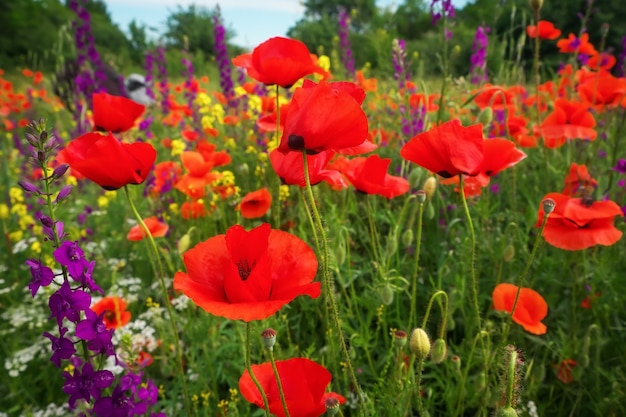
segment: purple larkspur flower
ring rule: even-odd
[[[102,391],[111,385],[114,379],[112,372],[105,370],[94,371],[93,367],[90,362],[86,362],[80,371],[77,366],[71,375],[68,371],[63,372],[63,376],[66,380],[62,390],[70,396],[68,402],[70,409],[74,409],[77,400],[82,399],[89,402],[92,398],[98,400],[101,396]],[[95,413],[104,417],[105,414]]]
[[[353,80],[355,79],[355,64],[349,37],[350,14],[342,6],[339,11],[338,21],[339,25],[338,35],[339,39],[339,47],[340,47],[342,63],[347,72],[348,76]]]
[[[626,159],[620,158],[617,162],[617,163],[613,168],[613,170],[618,172],[621,174],[626,174]]]
[[[50,318],[55,317],[59,326],[60,326],[64,318],[68,318],[71,321],[77,323],[80,319],[80,313],[87,310],[89,308],[91,301],[91,296],[83,290],[72,290],[68,282],[66,280],[61,286],[50,298],[48,303],[51,313]]]
[[[54,259],[62,265],[66,267],[70,275],[75,279],[80,279],[89,263],[85,258],[84,252],[82,250],[79,246],[77,241],[72,242],[68,241],[64,241],[53,253]]]
[[[72,277],[76,282],[80,283],[82,288],[88,288],[92,292],[98,292],[104,295],[104,292],[101,287],[97,285],[93,279],[93,272],[95,265],[95,261],[86,262],[86,268],[84,268],[82,274],[76,277],[72,276]]]
[[[41,286],[45,287],[51,284],[54,278],[54,272],[48,267],[43,265],[40,261],[32,260],[27,260],[25,263],[30,269],[31,276],[32,278],[28,286],[31,292],[33,299]]]
[[[68,329],[64,327],[60,329],[60,337],[56,337],[48,332],[43,333],[43,336],[48,338],[52,344],[52,349],[53,353],[50,360],[58,367],[62,366],[61,365],[61,360],[70,359],[76,351],[74,347],[74,344],[71,339],[64,337],[68,330]]]
[[[131,398],[127,396],[119,385],[114,388],[114,389],[111,395],[102,397],[97,400],[94,405],[94,413],[99,416],[116,417],[125,417],[143,413],[135,413],[134,411],[135,405]]]
[[[76,325],[76,336],[84,340],[88,341],[87,346],[89,350],[108,356],[112,356],[116,353],[112,341],[113,329],[108,329],[103,321],[104,312],[99,315],[89,309],[85,311],[87,317]]]

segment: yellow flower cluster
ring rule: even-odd
[[[222,125],[225,111],[220,103],[213,103],[213,101],[209,95],[205,93],[199,93],[196,99],[195,103],[198,107],[198,111],[202,116],[201,120],[202,126],[205,129],[215,128],[215,125]]]
[[[182,139],[176,139],[171,141],[171,153],[172,157],[179,155],[180,155],[184,152],[185,148],[185,144]]]
[[[9,190],[9,194],[11,205],[10,211],[7,206],[3,204],[4,208],[0,208],[0,218],[7,218],[10,216],[7,212],[18,217],[18,224],[20,230],[10,233],[9,236],[12,241],[18,241],[22,239],[24,235],[23,232],[33,225],[35,225],[35,220],[28,212],[27,206],[24,202],[23,190],[18,187],[11,187]],[[35,226],[34,232],[41,233],[41,226]]]
[[[281,185],[279,188],[279,201],[284,201],[288,199],[290,195],[289,186],[287,185]]]

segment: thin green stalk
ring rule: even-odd
[[[471,359],[473,356],[479,339],[481,340],[481,344],[483,344],[482,339],[483,334],[489,335],[487,334],[489,333],[480,331],[481,332],[477,333],[472,344],[469,354],[467,357],[467,362],[461,378],[460,389],[460,394],[458,398],[457,407],[455,414],[455,416],[462,415],[462,406],[466,391],[466,384],[468,376],[471,363]]]
[[[285,398],[281,380],[280,379],[276,365],[274,356],[273,349],[269,349],[269,353],[270,359],[272,366],[274,375],[277,382],[280,397],[284,412],[286,417],[290,417]]]
[[[251,322],[246,322],[246,332],[245,353],[244,358],[246,367],[253,382],[259,391],[262,397],[264,404],[264,409],[266,417],[270,417],[269,406],[268,400],[266,395],[256,376],[255,376],[251,367],[251,360],[250,358],[251,354],[251,350],[250,346],[251,342]]]
[[[365,198],[367,208],[366,210],[368,221],[370,235],[370,239],[372,247],[373,254],[379,268],[380,271],[380,266],[383,261],[381,258],[380,242],[379,241],[373,216],[374,210],[370,202],[369,196],[368,194]]]
[[[430,299],[425,313],[421,328],[425,329],[427,324],[432,306],[434,301],[437,297],[442,296],[444,300],[444,306],[442,309],[442,324],[439,329],[438,337],[443,339],[445,336],[445,331],[447,323],[448,303],[448,297],[446,292],[442,290],[439,290],[433,294]]]
[[[517,352],[514,348],[510,353],[509,362],[508,361],[509,368],[507,374],[507,382],[506,403],[506,407],[512,407],[515,396],[515,374],[517,362]]]
[[[410,329],[414,327],[414,319],[416,315],[417,282],[417,280],[419,269],[419,260],[421,249],[422,226],[423,220],[424,202],[419,202],[416,240],[416,247],[414,257],[414,267],[411,285],[411,294],[409,320],[409,327]]]
[[[540,13],[540,9],[536,7],[535,12],[535,24],[537,28],[537,32],[534,41],[534,63],[533,61],[535,91],[536,97],[535,103],[536,111],[536,124],[539,129],[541,122],[540,102],[539,89],[540,74],[539,73],[540,49],[539,24]]]
[[[280,199],[280,190],[281,182],[280,178],[276,174],[275,179],[275,186],[274,201],[275,203],[272,211],[272,215],[274,224],[274,228],[279,229],[281,225],[280,222],[280,210],[281,206]],[[276,88],[276,124],[275,139],[277,144],[279,144],[280,138],[280,113],[279,86],[277,83]]]
[[[309,198],[309,202],[313,219],[313,228],[317,228],[322,249],[322,286],[331,319],[339,338],[340,345],[349,374],[352,383],[357,395],[358,401],[364,401],[365,397],[358,382],[346,344],[343,331],[340,323],[339,314],[336,301],[334,297],[333,287],[334,287],[330,273],[329,262],[329,254],[328,241],[326,236],[325,229],[315,202],[309,175],[309,171],[306,150],[303,150],[303,162],[304,174],[306,185],[306,194]]]
[[[165,274],[158,248],[153,237],[136,207],[130,195],[127,184],[124,188],[125,194],[132,212],[141,226],[148,240],[150,246],[155,256],[158,267],[158,276],[162,293],[166,307],[175,342],[175,349],[177,356],[184,400],[184,405],[188,416],[192,416],[192,411],[191,404],[185,377],[184,365],[180,343],[172,306],[170,302],[165,282]]]

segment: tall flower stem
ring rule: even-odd
[[[437,290],[431,297],[428,304],[424,317],[421,328],[425,329],[427,324],[434,300],[440,296],[444,298],[444,305],[441,309],[442,316],[441,321],[442,324],[439,329],[438,337],[443,339],[445,335],[445,330],[447,325],[448,303],[448,297],[446,292],[442,290]]]
[[[442,12],[443,28],[443,45],[442,62],[442,66],[443,78],[440,93],[440,97],[439,108],[437,114],[436,124],[439,124],[441,122],[443,115],[443,111],[445,103],[445,94],[447,86],[448,72],[448,50],[447,27],[447,21],[446,12],[444,11]]]
[[[414,322],[416,311],[417,285],[417,279],[419,272],[419,260],[421,249],[422,225],[423,222],[424,202],[419,202],[418,212],[416,240],[416,247],[414,257],[414,267],[411,286],[412,286],[409,319],[409,328],[415,327]]]
[[[247,369],[252,380],[259,391],[262,397],[264,404],[264,409],[266,417],[270,417],[269,406],[268,400],[266,395],[256,376],[255,376],[251,367],[250,351],[251,337],[251,323],[247,321],[246,326],[246,332],[245,355],[245,365]],[[282,388],[281,391],[282,394]]]
[[[155,256],[158,269],[157,273],[159,280],[162,292],[174,338],[177,357],[183,393],[185,410],[188,416],[192,415],[191,409],[191,404],[185,377],[184,365],[181,346],[174,317],[173,309],[168,296],[167,288],[165,282],[165,274],[159,251],[152,235],[138,211],[129,193],[128,186],[124,186],[124,191],[130,207],[148,240],[149,245]]]
[[[541,122],[540,100],[539,91],[539,84],[540,76],[539,72],[540,52],[539,24],[540,14],[540,9],[536,7],[534,16],[535,20],[535,24],[537,28],[537,32],[534,41],[534,55],[533,62],[534,82],[536,98],[535,97],[536,117],[536,124],[539,129]]]
[[[329,248],[324,226],[317,208],[311,185],[306,150],[302,150],[304,174],[306,185],[306,195],[309,199],[309,203],[313,220],[313,228],[318,230],[320,243],[322,247],[322,285],[327,307],[337,334],[339,338],[340,345],[349,374],[351,380],[359,401],[364,401],[364,395],[358,382],[346,344],[343,331],[340,322],[338,309],[333,290],[334,286],[330,273],[329,260]]]
[[[274,226],[274,228],[279,229],[281,225],[280,222],[280,211],[281,205],[279,195],[280,197],[280,191],[281,181],[277,174],[275,177],[274,198],[275,204],[272,210],[272,214]],[[280,142],[280,101],[279,97],[280,89],[279,85],[277,83],[275,92],[276,94],[275,102],[276,110],[276,122],[275,141],[275,145],[278,146]]]
[[[280,397],[284,412],[286,417],[290,417],[285,398],[281,380],[280,379],[273,352],[273,349],[269,349],[269,354],[272,367],[275,378],[277,382]]]

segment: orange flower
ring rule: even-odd
[[[547,315],[548,311],[548,305],[542,296],[532,289],[522,287],[519,293],[518,303],[515,308],[512,319],[530,333],[538,335],[545,334],[547,330],[546,326],[541,322]],[[517,294],[519,287],[515,285],[507,283],[497,284],[492,294],[493,301],[495,310],[511,313]]]
[[[152,237],[161,237],[165,236],[170,226],[160,221],[157,217],[153,216],[143,220],[148,229]],[[127,239],[131,241],[139,241],[143,240],[146,236],[145,232],[142,227],[139,223],[138,225],[132,227],[127,235]]]
[[[214,167],[213,161],[205,159],[202,153],[193,151],[185,151],[181,156],[183,166],[187,169],[187,173],[182,176],[175,184],[175,188],[192,198],[201,198],[205,196],[206,192],[206,187],[222,175],[212,171]]]
[[[527,34],[530,38],[536,38],[537,36],[541,39],[548,40],[553,40],[557,38],[561,35],[561,30],[555,28],[553,23],[545,20],[540,20],[537,25],[531,25],[527,26],[526,30]]]
[[[582,103],[573,102],[563,99],[557,99],[554,104],[554,111],[547,116],[543,121],[541,125],[541,132],[544,138],[544,145],[549,148],[557,148],[563,145],[567,139],[573,139],[580,138],[588,140],[595,140],[597,133],[594,128],[596,124],[594,117],[588,110],[588,106]]]
[[[626,79],[622,78],[617,78],[605,71],[588,76],[577,85],[577,90],[582,101],[591,105],[600,110],[606,106],[610,108],[616,107],[626,95]]]
[[[586,165],[579,165],[575,163],[572,163],[565,181],[565,187],[562,193],[568,196],[576,197],[580,197],[589,186],[593,189],[597,187],[598,183],[589,173]]]
[[[249,193],[244,196],[237,208],[241,211],[242,218],[250,219],[258,218],[265,215],[270,208],[272,203],[272,197],[270,193],[266,188],[263,188]]]
[[[597,70],[603,70],[607,71],[611,69],[615,65],[617,61],[614,55],[604,52],[593,56],[587,61],[587,66],[592,69]]]
[[[577,362],[570,358],[562,360],[558,365],[552,365],[557,371],[557,378],[566,385],[574,381],[573,375],[572,373],[572,369],[577,366]]]
[[[181,205],[181,214],[183,219],[187,220],[191,219],[195,219],[207,216],[208,213],[203,203],[199,201],[194,202],[186,202]]]
[[[104,312],[103,321],[107,328],[108,329],[116,329],[124,326],[131,320],[131,313],[126,310],[127,305],[125,301],[119,297],[115,296],[109,296],[103,298],[91,307],[91,310],[95,312],[98,316]]]
[[[555,247],[566,250],[581,250],[597,245],[610,246],[617,242],[623,233],[614,227],[613,220],[615,216],[623,216],[621,208],[614,201],[591,201],[581,198],[572,198],[564,194],[556,193],[548,193],[542,201],[551,198],[556,204],[554,210],[549,216],[543,234],[546,242]],[[535,227],[540,227],[544,217],[543,203],[539,207],[538,220]]]

